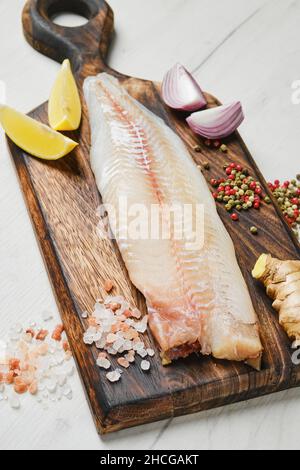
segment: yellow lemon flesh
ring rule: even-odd
[[[78,129],[81,121],[81,104],[77,86],[72,72],[70,63],[67,58],[63,63],[52,90],[49,101],[48,108],[49,124],[53,129],[61,131],[69,131]]]
[[[35,120],[24,114],[4,105],[0,105],[0,122],[6,133],[15,144],[28,153],[36,157],[47,160],[56,160],[63,157],[72,151],[78,144],[69,138],[59,133],[47,126]]]

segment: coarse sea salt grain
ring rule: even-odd
[[[43,321],[45,322],[49,321],[53,318],[53,314],[49,311],[46,310],[42,312],[41,316]]]
[[[144,349],[139,349],[138,351],[137,349],[137,354],[141,357],[143,358],[147,356],[147,351]]]
[[[149,357],[153,357],[155,355],[155,351],[151,348],[149,348],[146,350]]]
[[[88,313],[89,312],[86,311],[82,312],[81,316],[83,319],[87,319],[88,317]]]
[[[51,393],[54,393],[56,390],[57,385],[56,381],[52,380],[47,380],[46,385],[47,390]]]
[[[144,348],[144,343],[140,341],[138,343],[137,341],[134,345],[133,343],[133,350],[136,351],[140,350]]]
[[[15,395],[12,395],[9,400],[9,403],[12,409],[19,409],[20,407],[20,402],[19,398]]]
[[[65,384],[62,388],[62,392],[64,396],[68,396],[72,391],[72,390],[69,384]]]
[[[114,342],[112,346],[113,348],[114,349],[119,352],[120,349],[124,346],[125,342],[126,341],[122,338],[117,338],[115,342]]]
[[[59,375],[57,377],[57,382],[60,387],[64,386],[66,384],[67,380],[67,376],[63,374]]]
[[[142,362],[141,360],[141,365],[140,365],[142,370],[144,371],[148,371],[149,370],[151,365],[149,361],[145,360],[143,360]]]
[[[96,362],[99,367],[102,368],[106,369],[106,370],[110,368],[111,366],[111,364],[109,360],[105,358],[101,357],[98,357],[98,358]]]
[[[121,377],[121,373],[117,370],[116,371],[110,372],[106,374],[107,379],[111,382],[115,382],[119,381]]]
[[[130,363],[136,362],[135,361],[135,355],[129,353],[124,356],[126,360]]]

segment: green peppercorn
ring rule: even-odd
[[[227,204],[226,203],[225,208],[228,212],[232,210],[232,205],[231,204]]]
[[[248,185],[246,184],[242,184],[241,189],[245,191],[249,190],[248,189]]]
[[[226,145],[224,144],[223,143],[220,147],[220,150],[225,153],[229,150],[228,149]]]
[[[223,202],[223,196],[222,196],[219,194],[217,198],[218,203],[219,202]]]
[[[268,204],[272,203],[271,202],[271,200],[269,196],[265,196],[264,201]]]
[[[248,210],[248,206],[247,203],[244,203],[242,206],[243,210]]]
[[[246,176],[243,172],[240,176],[241,180],[245,179],[246,177]]]
[[[230,198],[230,196],[224,196],[223,199],[224,202],[229,202]]]
[[[250,228],[250,232],[255,235],[259,232],[258,231],[257,227],[253,226],[251,227]]]
[[[236,210],[241,211],[242,210],[242,206],[243,205],[239,204],[237,205],[236,206]]]

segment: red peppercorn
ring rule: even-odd
[[[234,213],[232,214],[230,215],[232,216],[230,216],[233,221],[238,221],[239,219],[239,218],[238,214]]]
[[[219,181],[219,183],[224,183],[226,181],[225,178],[220,178]]]
[[[235,169],[236,168],[236,164],[235,163],[231,163],[230,166],[231,169]]]
[[[256,187],[255,192],[255,193],[259,195],[262,194],[262,189],[260,187]]]
[[[232,174],[228,176],[228,179],[233,180],[235,180],[235,175],[232,175]]]
[[[283,185],[286,189],[290,184],[290,181],[285,181],[283,184]]]
[[[237,171],[241,172],[242,170],[242,166],[238,164],[237,166],[236,164],[236,167]]]
[[[219,192],[220,192],[224,191],[224,187],[220,186],[217,188],[218,193]]]
[[[252,181],[250,184],[250,189],[255,190],[256,188],[256,182]]]
[[[299,199],[297,198],[292,198],[291,201],[292,204],[297,205],[299,204]]]
[[[225,190],[230,190],[231,188],[231,186],[230,185],[226,185],[225,188]]]
[[[254,202],[253,206],[255,209],[259,209],[260,207],[260,203],[257,201],[258,202]]]
[[[213,144],[215,148],[219,148],[221,144],[221,143],[219,140],[215,140],[213,143]]]
[[[236,195],[236,190],[234,189],[230,189],[229,193],[231,194],[229,195]]]
[[[226,169],[226,174],[229,175],[231,174],[232,170],[232,168],[228,167]]]
[[[219,195],[217,194],[219,193],[213,192],[212,194],[214,199],[217,199]]]
[[[211,179],[211,181],[210,181],[212,186],[215,187],[218,185],[218,181],[215,179]]]
[[[275,180],[274,183],[274,184],[277,188],[280,184],[280,181],[279,180]]]
[[[207,140],[204,140],[204,144],[209,147],[210,145],[211,147],[211,141],[209,139],[205,139]]]
[[[296,219],[299,217],[300,213],[299,209],[295,209],[294,211],[294,215]]]
[[[225,193],[226,196],[230,196],[231,194],[230,195],[230,190],[226,190]]]

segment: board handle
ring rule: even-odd
[[[74,72],[78,79],[84,79],[86,75],[91,75],[102,71],[106,68],[104,64],[113,33],[114,29],[114,21],[113,12],[109,5],[103,0],[28,0],[24,8],[22,18],[24,34],[28,42],[37,50],[41,53],[61,63],[66,58],[70,59]],[[76,13],[88,19],[87,23],[78,27],[66,27],[55,24],[52,20],[57,14],[63,12]]]

